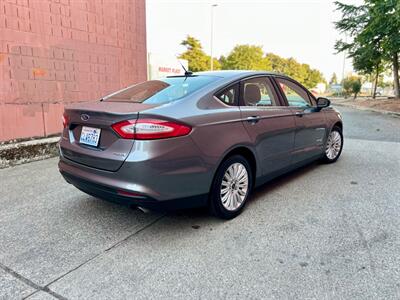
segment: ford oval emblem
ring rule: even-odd
[[[87,114],[81,114],[81,120],[86,121],[91,117]]]

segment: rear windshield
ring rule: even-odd
[[[105,98],[106,101],[119,102],[130,102],[152,104],[162,104],[174,101],[184,97],[192,93],[210,83],[219,79],[219,77],[209,76],[193,76],[187,77],[181,76],[183,77],[172,77],[155,80],[147,81],[133,86],[111,95],[111,96]]]

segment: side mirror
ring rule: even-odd
[[[317,97],[317,107],[320,108],[324,108],[330,106],[330,102],[331,103],[329,99],[323,97],[319,97],[318,99]]]

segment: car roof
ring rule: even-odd
[[[209,71],[197,72],[193,74],[195,75],[214,76],[218,77],[227,78],[238,78],[251,76],[262,75],[275,75],[286,76],[283,74],[278,73],[269,71],[261,71],[241,70],[222,70],[218,71]]]

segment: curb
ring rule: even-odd
[[[332,102],[333,105],[336,106],[340,106],[347,107],[360,110],[368,111],[373,112],[380,113],[393,116],[396,117],[400,117],[400,112],[389,111],[365,107],[361,107],[356,105],[351,104],[339,103]]]
[[[0,145],[0,169],[9,167],[25,163],[44,159],[56,156],[58,155],[58,143],[61,137],[52,137],[50,138],[46,138],[13,143],[8,144]]]

